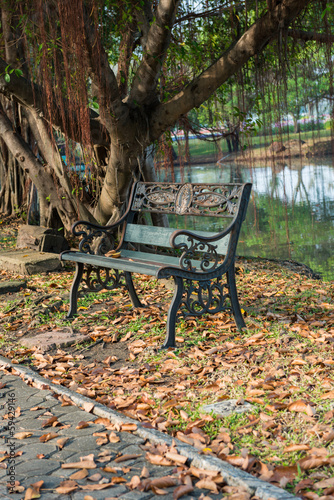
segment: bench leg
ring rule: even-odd
[[[78,291],[81,280],[83,275],[84,265],[83,263],[76,263],[76,271],[70,292],[70,308],[68,313],[66,317],[68,318],[72,318],[73,316],[77,314],[77,307]]]
[[[235,319],[236,324],[239,330],[246,327],[241,311],[237,293],[235,278],[235,269],[233,265],[227,273],[227,281],[229,289],[229,294],[231,302],[232,311]]]
[[[167,323],[166,330],[167,328],[167,333],[165,341],[162,348],[175,347],[175,334],[176,314],[178,310],[180,303],[182,299],[184,287],[183,283],[183,279],[180,277],[174,277],[175,289],[174,295],[168,312]]]
[[[132,277],[130,272],[124,272],[126,283],[126,285],[129,292],[130,297],[133,307],[144,307],[139,298],[134,287]]]

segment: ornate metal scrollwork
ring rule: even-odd
[[[217,184],[193,184],[189,183],[181,184],[147,183],[139,182],[137,184],[132,205],[132,209],[136,211],[147,211],[159,213],[174,213],[182,215],[208,216],[229,217],[233,217],[237,214],[238,203],[242,193],[242,184],[236,184],[221,185]]]
[[[181,313],[185,316],[199,316],[206,313],[213,314],[223,310],[229,309],[229,307],[224,303],[229,296],[228,289],[224,294],[224,288],[228,288],[226,283],[222,283],[220,277],[215,280],[202,281],[184,280],[184,295],[181,304]]]
[[[82,237],[79,246],[79,250],[84,253],[87,253],[97,255],[103,255],[109,251],[115,249],[116,245],[114,236],[107,230],[103,228],[98,228],[91,224],[79,221],[81,222],[74,226],[73,231],[74,236]]]
[[[174,248],[182,250],[183,252],[180,258],[180,265],[181,269],[194,272],[199,269],[192,265],[194,260],[197,260],[201,271],[206,272],[214,270],[217,266],[219,259],[219,257],[216,251],[217,245],[212,245],[212,244],[201,240],[194,236],[187,236],[186,242],[182,242],[178,244],[174,244]]]
[[[82,281],[86,286],[89,291],[97,292],[103,289],[110,290],[121,287],[125,287],[125,283],[122,281],[125,277],[123,272],[119,272],[119,270],[99,267],[88,265],[85,271],[85,276]]]

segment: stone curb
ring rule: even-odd
[[[133,433],[140,437],[148,440],[154,444],[161,444],[166,443],[171,446],[174,441],[180,454],[187,457],[195,467],[216,471],[221,473],[226,483],[231,486],[241,486],[247,489],[250,494],[255,495],[262,500],[290,500],[299,498],[271,484],[261,480],[242,470],[236,468],[229,464],[215,457],[199,454],[198,450],[192,446],[188,445],[157,430],[153,429],[148,429],[142,426],[139,421],[130,418],[104,406],[85,396],[76,393],[64,387],[52,383],[47,379],[38,374],[31,369],[24,366],[13,364],[4,357],[0,356],[0,365],[11,368],[23,376],[24,380],[31,381],[35,383],[37,387],[46,389],[46,386],[55,393],[64,396],[68,397],[77,405],[82,407],[86,403],[94,403],[94,407],[91,413],[101,417],[108,418],[113,424],[134,423],[137,425],[137,430]]]

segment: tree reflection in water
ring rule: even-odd
[[[175,182],[253,182],[252,198],[248,209],[247,216],[242,228],[238,248],[238,255],[246,256],[293,260],[305,264],[322,275],[324,280],[334,280],[334,167],[328,157],[323,159],[297,159],[289,163],[261,164],[250,168],[241,163],[194,165],[181,171],[175,167]],[[190,222],[198,229],[214,230],[218,229],[218,221],[213,221],[212,226],[208,227],[209,219]],[[161,180],[170,181],[166,173],[160,171]]]

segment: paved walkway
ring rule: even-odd
[[[35,379],[39,382],[39,388],[31,387],[17,375],[0,372],[0,498],[6,500],[20,500],[25,498],[27,488],[34,483],[43,481],[40,491],[41,497],[50,500],[60,499],[87,500],[97,499],[144,500],[158,497],[167,500],[171,500],[176,486],[166,488],[168,493],[163,496],[155,494],[154,488],[147,491],[132,490],[124,483],[129,483],[134,476],[141,476],[142,472],[151,479],[176,474],[176,465],[166,466],[153,465],[145,458],[149,441],[154,447],[159,443],[170,446],[172,442],[171,438],[157,431],[139,426],[135,432],[115,431],[106,428],[100,417],[78,407],[92,404],[85,398],[73,393],[73,399],[82,403],[78,406],[72,405],[62,406],[61,398],[55,398],[55,392],[62,393],[71,391],[53,385],[27,368],[17,367],[26,378]],[[267,483],[261,481],[215,458],[200,456],[194,448],[177,441],[177,449],[180,454],[188,457],[187,464],[191,463],[197,467],[219,471],[228,484],[238,485],[240,495],[233,498],[247,498],[242,493],[246,487],[259,498],[265,500],[272,499],[287,500],[296,498],[286,492]],[[106,408],[99,409],[97,404],[94,412],[109,418],[120,428],[121,423],[132,423],[131,419]],[[181,496],[185,500],[195,499],[207,495],[211,496],[213,492],[195,487],[191,493]],[[64,487],[73,487],[73,491],[65,495],[55,489],[60,487],[62,482],[70,480]],[[25,491],[9,494],[7,484],[23,486]],[[54,438],[44,442],[42,436],[54,432]],[[105,438],[105,433],[112,434],[112,443]],[[79,472],[86,476],[81,479],[72,475]],[[74,463],[85,460],[86,468]],[[0,370],[3,368],[4,358],[0,358]],[[43,389],[43,382],[49,384],[49,389]],[[73,468],[66,468],[70,463],[74,464]],[[50,426],[45,426],[45,421],[49,421]],[[221,499],[221,494],[212,497]],[[146,441],[146,449],[141,448]],[[135,478],[133,484],[139,479]],[[33,496],[27,498],[38,498]]]

